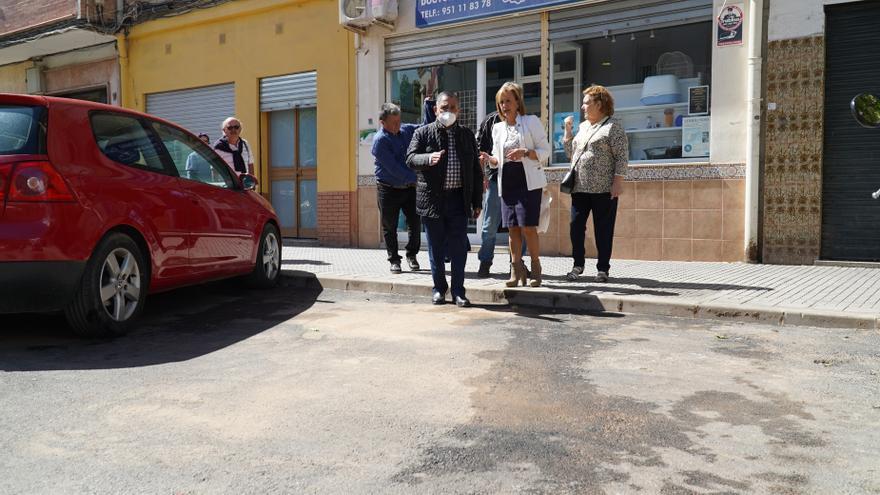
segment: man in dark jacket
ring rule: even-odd
[[[433,281],[433,304],[445,304],[445,293],[450,287],[445,278],[444,258],[447,250],[451,261],[451,291],[454,302],[460,307],[470,307],[470,301],[466,298],[464,286],[464,272],[468,246],[467,231],[468,219],[480,215],[482,199],[482,173],[479,162],[479,153],[474,135],[470,130],[456,123],[459,110],[459,99],[454,93],[442,92],[437,96],[436,111],[437,120],[432,124],[424,126],[415,131],[407,153],[407,165],[417,173],[417,189],[416,208],[425,226]]]

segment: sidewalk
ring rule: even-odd
[[[475,278],[479,263],[474,252],[468,255],[465,285],[468,297],[475,303],[505,303],[568,310],[618,312],[696,318],[716,318],[774,324],[846,328],[880,329],[880,269],[830,266],[789,266],[730,263],[613,260],[609,283],[599,284],[593,282],[595,260],[588,260],[586,273],[578,282],[568,282],[564,276],[571,267],[570,257],[542,257],[545,284],[539,289],[527,288],[507,289],[503,282],[507,279],[508,255],[498,252],[495,257],[491,279]],[[319,247],[284,246],[282,265],[283,273],[300,285],[318,284],[324,288],[430,296],[432,286],[427,252],[420,252],[418,258],[423,270],[410,273],[403,262],[404,274],[390,275],[385,251],[378,249],[346,249]]]

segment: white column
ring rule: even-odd
[[[746,126],[746,159],[744,233],[744,250],[747,261],[757,261],[757,248],[759,217],[759,191],[760,132],[762,103],[761,98],[761,79],[762,59],[761,54],[763,30],[763,0],[749,0],[748,26],[749,33],[747,84],[748,111]]]

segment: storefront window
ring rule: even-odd
[[[441,91],[449,91],[456,92],[460,99],[460,113],[458,119],[460,123],[474,131],[477,129],[477,114],[476,61],[463,62],[391,71],[391,101],[401,106],[402,121],[406,123],[418,123],[422,121],[423,117],[422,111],[423,101],[426,96],[434,96]]]
[[[515,58],[511,56],[487,59],[486,66],[486,102],[485,113],[488,114],[496,110],[495,96],[497,92],[505,82],[511,81],[515,80]]]
[[[708,155],[708,142],[690,143],[694,136],[708,137],[708,118],[690,116],[687,102],[689,87],[710,85],[712,24],[706,22],[630,33],[611,34],[606,37],[553,44],[552,56],[552,93],[551,106],[553,129],[553,163],[560,164],[567,162],[561,144],[563,118],[575,114],[577,122],[582,119],[580,108],[583,88],[592,83],[607,86],[615,98],[616,118],[620,120],[630,140],[630,161],[680,161],[684,159],[705,160]],[[700,132],[701,126],[706,127],[705,132]]]

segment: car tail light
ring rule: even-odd
[[[4,202],[7,196],[8,188],[10,183],[10,179],[13,168],[13,164],[0,164],[0,203]],[[1,208],[3,204],[0,204]]]
[[[48,161],[35,161],[31,162],[20,162],[15,165],[9,181],[8,201],[47,202],[57,202],[74,201],[74,197],[66,183],[61,176]]]

